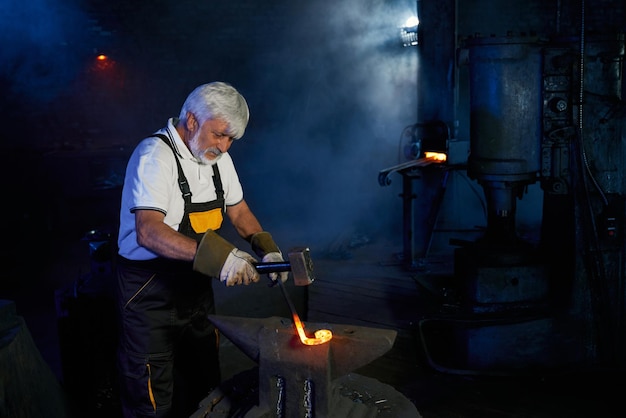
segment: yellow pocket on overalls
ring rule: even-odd
[[[218,230],[221,226],[223,219],[222,211],[221,208],[216,208],[208,211],[200,212],[195,212],[189,213],[189,217],[191,225],[193,229],[196,233],[205,233],[208,229],[214,230]]]

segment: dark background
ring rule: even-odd
[[[626,8],[623,0],[325,0],[133,1],[111,0],[4,0],[0,5],[0,164],[3,249],[0,253],[0,300],[19,294],[18,311],[25,314],[40,347],[56,343],[54,290],[101,270],[89,244],[95,233],[111,238],[116,232],[120,193],[127,159],[137,141],[165,125],[168,117],[177,116],[187,94],[199,84],[219,80],[233,84],[247,99],[252,116],[245,136],[231,148],[248,203],[282,248],[309,246],[315,260],[333,260],[355,272],[370,268],[352,257],[359,253],[368,262],[422,262],[425,254],[449,260],[455,250],[449,239],[476,240],[488,226],[487,203],[481,185],[464,170],[472,141],[472,115],[466,41],[494,37],[548,40],[573,51],[574,83],[568,92],[572,126],[580,142],[565,142],[563,155],[553,148],[547,130],[541,135],[542,161],[567,170],[527,184],[517,202],[516,231],[528,243],[543,243],[560,314],[566,316],[583,342],[564,353],[603,369],[623,371],[626,350],[624,211],[626,144],[623,34],[626,29]],[[425,121],[443,121],[450,131],[450,158],[462,167],[451,171],[436,219],[436,235],[429,235],[439,178],[427,175],[411,185],[413,207],[408,215],[403,207],[403,178],[394,172],[385,188],[378,183],[379,171],[413,160],[405,151],[411,140],[408,128]],[[419,10],[421,22],[419,47],[402,47],[398,28]],[[493,120],[494,125],[508,127],[530,112],[542,112],[524,104],[520,110]],[[398,259],[409,227],[414,260]],[[560,174],[569,190],[549,190]],[[578,49],[585,49],[583,70],[576,65]],[[337,295],[339,299],[356,292],[348,285]],[[416,301],[407,297],[402,307],[409,312]],[[503,82],[523,82],[498,73]],[[53,362],[57,353],[44,352]],[[622,51],[612,54],[615,43]],[[579,126],[575,115],[584,115]]]
[[[341,237],[362,234],[370,238],[400,234],[399,201],[391,190],[381,190],[376,181],[378,169],[398,163],[401,130],[416,120],[416,49],[402,49],[397,29],[416,8],[414,1],[331,2],[183,1],[179,2],[71,1],[57,2],[38,0],[34,2],[5,2],[2,7],[2,54],[0,58],[1,114],[7,128],[1,136],[7,171],[18,170],[5,194],[23,203],[5,205],[5,218],[25,220],[34,233],[45,231],[57,235],[76,234],[112,221],[117,209],[115,189],[121,185],[126,158],[140,139],[164,125],[168,117],[177,116],[187,94],[199,84],[220,79],[235,85],[247,99],[252,115],[245,137],[232,148],[248,202],[267,228],[283,243],[307,243],[318,248]],[[101,52],[109,57],[105,63],[95,59]]]

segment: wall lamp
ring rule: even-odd
[[[419,19],[414,16],[410,17],[400,29],[400,33],[402,42],[404,47],[414,46],[418,45],[419,41],[418,31],[419,23]]]

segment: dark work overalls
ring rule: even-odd
[[[125,418],[147,417],[172,418],[187,417],[197,411],[198,404],[220,381],[220,374],[218,354],[219,341],[217,331],[206,316],[215,313],[214,297],[211,285],[212,279],[192,270],[192,263],[159,258],[145,261],[134,261],[118,257],[118,298],[121,332],[118,356],[120,375],[122,409]],[[171,147],[178,167],[179,183],[185,204],[184,216],[179,229],[180,232],[199,241],[207,229],[219,230],[224,214],[224,193],[216,163],[213,167],[217,199],[210,202],[192,203],[190,190],[174,148],[166,136],[156,134]]]

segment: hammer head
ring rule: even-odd
[[[309,248],[303,247],[299,247],[289,250],[288,257],[295,286],[306,286],[311,284],[315,280],[312,261]]]

